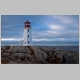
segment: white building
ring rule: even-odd
[[[23,40],[21,42],[21,46],[32,46],[32,38],[31,27],[31,23],[27,20],[24,24],[24,29]]]

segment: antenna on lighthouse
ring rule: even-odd
[[[24,32],[23,37],[23,41],[21,42],[23,46],[31,46],[32,44],[32,39],[31,26],[31,22],[30,22],[27,20],[24,24]]]

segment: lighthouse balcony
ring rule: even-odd
[[[25,25],[25,27],[30,27],[30,25]]]

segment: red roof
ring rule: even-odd
[[[26,24],[30,24],[30,22],[28,20],[24,23]]]

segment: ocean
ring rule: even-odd
[[[51,48],[57,48],[61,50],[67,50],[67,51],[79,51],[79,46],[40,46],[40,47],[50,48],[51,49]],[[3,46],[15,46],[15,45],[2,45],[2,48]],[[20,45],[19,45],[20,46]],[[39,47],[39,46],[38,46]]]
[[[79,45],[75,45],[71,44],[73,45],[69,44],[36,44],[34,42],[32,46],[40,46],[50,48],[58,48],[62,50],[66,50],[75,51],[79,51]],[[13,46],[21,46],[19,42],[19,41],[14,42],[10,41],[4,42],[6,41],[1,41],[1,46],[8,46],[6,45]]]
[[[79,46],[68,46],[64,45],[66,46],[43,46],[41,47],[52,48],[57,48],[61,50],[65,50],[72,51],[79,51]]]

